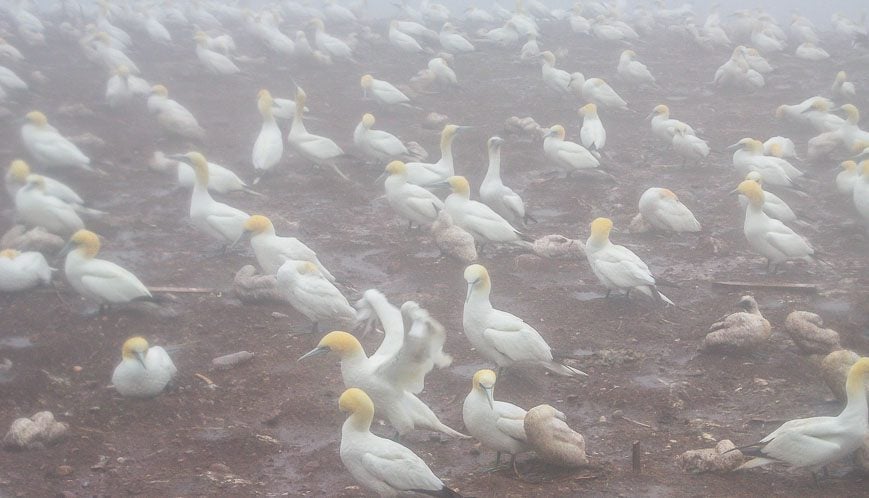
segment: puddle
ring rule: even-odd
[[[22,336],[12,336],[8,337],[0,338],[0,349],[27,349],[33,346],[32,340],[31,342],[29,338]]]
[[[232,436],[232,432],[228,429],[219,427],[207,427],[194,433],[194,438],[204,441],[214,442],[228,439]]]
[[[664,379],[657,375],[644,375],[642,376],[637,376],[632,378],[632,381],[640,386],[652,389],[664,389],[669,387],[667,379]]]
[[[597,299],[604,298],[606,294],[595,292],[574,292],[571,296],[580,301],[589,301]]]
[[[833,299],[822,299],[813,303],[815,308],[820,315],[829,315],[847,317],[850,313],[852,309],[852,305],[846,301]]]

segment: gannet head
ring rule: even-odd
[[[151,88],[151,93],[157,95],[164,97],[168,97],[168,90],[165,86],[161,84],[156,84],[158,85],[153,85]]]
[[[20,255],[20,252],[14,249],[5,249],[1,251],[0,252],[0,258],[12,260],[13,259]]]
[[[453,192],[467,197],[470,193],[470,188],[468,180],[463,176],[452,176],[447,179],[447,183],[451,186]]]
[[[746,295],[741,297],[737,304],[737,305],[746,312],[753,313],[758,313],[759,311],[758,305],[754,297],[749,295]]]
[[[464,278],[468,286],[466,298],[466,303],[468,302],[474,289],[478,289],[487,294],[491,287],[491,282],[489,274],[487,270],[484,266],[477,264],[472,264],[465,269],[464,274]]]
[[[753,180],[745,180],[738,185],[736,191],[746,196],[751,204],[756,207],[762,206],[764,201],[764,193],[760,184]]]
[[[338,402],[340,411],[344,412],[349,414],[348,420],[357,430],[364,431],[368,431],[374,416],[374,405],[370,397],[362,390],[358,388],[349,388],[342,393]]]
[[[770,153],[769,155],[780,158],[782,157],[784,153],[782,148],[780,144],[778,143],[773,143],[770,147]]]
[[[782,119],[784,116],[785,111],[788,107],[785,105],[781,105],[776,108],[775,115],[776,119]]]
[[[665,119],[669,118],[670,111],[667,105],[660,104],[653,109],[652,113],[649,117],[657,116],[661,116]]]
[[[385,172],[389,175],[404,175],[406,172],[406,164],[399,160],[395,160],[386,165]]]
[[[841,110],[845,112],[847,116],[847,120],[849,124],[856,125],[859,123],[860,117],[859,111],[856,106],[850,104],[846,104],[841,106]]]
[[[98,254],[100,247],[99,237],[93,232],[85,229],[80,229],[72,235],[67,244],[68,248],[72,250],[79,250],[85,257],[92,258]],[[66,247],[64,251],[68,250]]]
[[[198,182],[203,186],[207,186],[209,179],[209,175],[208,162],[204,155],[195,151],[191,151],[182,155],[181,157],[185,158],[187,162],[191,164],[194,170]]]
[[[855,172],[857,169],[857,164],[855,161],[851,160],[845,160],[847,161],[843,161],[840,165],[842,169],[851,172]]]
[[[829,112],[830,108],[829,103],[827,99],[820,98],[813,100],[809,109],[809,110],[813,110],[823,112]]]
[[[561,125],[554,125],[549,128],[549,130],[546,136],[552,136],[556,137],[560,140],[564,140],[566,133],[564,127]]]
[[[136,336],[138,337],[131,337],[125,341],[122,347],[122,358],[136,361],[145,369],[147,369],[146,365],[144,361],[148,351],[149,345],[146,339]]]
[[[629,50],[624,50],[621,55],[621,57],[631,59],[635,57],[636,57],[636,53],[632,50],[627,49]]]
[[[493,136],[488,139],[487,144],[488,149],[493,150],[498,150],[504,142],[502,138],[497,136]]]
[[[274,232],[274,227],[271,221],[266,216],[260,215],[252,215],[244,222],[243,227],[245,231],[257,234],[269,232]]]
[[[596,241],[608,241],[610,232],[613,227],[613,222],[608,218],[600,217],[593,220],[590,226],[591,236],[590,238]]]
[[[540,53],[541,62],[551,66],[554,66],[556,59],[555,55],[549,50]]]
[[[666,188],[659,188],[657,192],[658,192],[659,197],[662,199],[671,199],[678,200],[678,198],[676,194],[672,191]]]
[[[352,354],[363,352],[362,346],[354,336],[344,331],[334,331],[327,334],[323,337],[315,348],[299,358],[299,361],[312,357],[326,354],[330,352],[337,352],[342,358]]]
[[[846,392],[849,399],[852,399],[858,396],[861,391],[864,390],[864,377],[869,371],[869,357],[862,357],[856,362],[850,368],[846,382]]]
[[[28,164],[24,160],[16,159],[11,162],[9,169],[9,176],[14,179],[16,183],[26,183],[27,178],[30,174],[30,169]]]
[[[361,77],[360,82],[360,86],[364,89],[369,89],[372,87],[374,79],[370,74],[366,74]]]
[[[313,18],[306,24],[315,28],[315,30],[322,31],[326,28],[325,27],[323,20],[318,18]]]
[[[307,96],[304,90],[299,86],[297,86],[295,98],[296,110],[304,109],[307,100]]]
[[[761,185],[762,185],[762,176],[759,172],[755,171],[751,171],[746,175],[745,180],[748,180],[753,181]]]
[[[96,33],[95,38],[106,45],[110,45],[111,43],[111,38],[109,34],[105,32],[100,32]]]
[[[312,262],[308,261],[300,261],[296,263],[296,270],[298,273],[303,275],[308,274],[318,274],[319,270],[316,265]]]
[[[47,117],[40,111],[31,111],[26,114],[25,118],[29,123],[34,125],[40,127],[47,125],[48,123]]]
[[[862,177],[865,181],[869,181],[869,160],[862,160],[859,166],[859,172]]]
[[[27,188],[40,190],[41,191],[45,191],[45,180],[43,176],[36,174],[31,174],[26,177]]]
[[[123,64],[118,66],[115,70],[115,74],[122,78],[124,78],[128,77],[130,73],[129,69],[125,64],[124,66]]]
[[[494,371],[487,369],[481,369],[474,374],[472,382],[472,390],[476,390],[483,393],[486,397],[491,409],[494,409],[494,405],[493,392],[497,377]]]
[[[578,109],[578,113],[582,116],[597,116],[597,107],[595,103],[590,103]]]
[[[845,82],[847,78],[847,75],[845,71],[839,71],[836,76],[835,79],[835,83],[839,84]]]
[[[375,118],[372,114],[368,113],[364,114],[361,121],[363,125],[366,129],[370,129],[375,123]]]
[[[601,87],[605,84],[606,84],[604,80],[600,78],[591,78],[585,81],[588,83],[590,83],[595,87]]]
[[[266,89],[261,89],[257,95],[257,105],[258,109],[262,116],[270,116],[272,113],[272,107],[274,102],[271,93]]]

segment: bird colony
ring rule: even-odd
[[[408,0],[376,9],[365,1],[14,0],[0,4],[0,161],[6,169],[0,217],[0,425],[12,427],[3,444],[27,450],[2,453],[0,494],[295,495],[565,496],[583,494],[802,494],[811,484],[823,495],[859,496],[869,468],[866,386],[869,366],[869,135],[860,116],[869,106],[869,23],[851,11],[811,19],[778,4],[734,11],[629,1],[487,3],[456,10],[430,0]],[[64,424],[64,437],[42,437],[34,419]]]

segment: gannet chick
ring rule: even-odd
[[[800,350],[805,354],[822,354],[826,355],[841,348],[839,340],[839,334],[834,330],[827,328],[823,328],[823,320],[819,315],[805,311],[792,311],[785,319],[785,330]]]
[[[412,228],[414,223],[420,226],[432,224],[438,216],[438,212],[444,209],[444,203],[434,194],[422,187],[408,182],[407,166],[402,162],[397,160],[389,163],[384,171],[387,176],[385,183],[386,199],[392,209],[400,216],[408,221],[408,227]]]
[[[335,321],[343,325],[351,325],[355,320],[356,311],[336,287],[320,272],[316,263],[309,261],[303,261],[288,259],[277,269],[276,278],[278,287],[289,303],[298,311],[307,317],[312,323],[311,333],[319,334],[319,323],[323,321]]]
[[[49,232],[57,235],[66,236],[84,228],[84,224],[74,206],[48,193],[45,179],[41,176],[32,174],[27,177],[26,184],[15,193],[15,203],[16,215],[24,224],[34,227],[41,227]]]
[[[811,42],[804,42],[797,47],[795,51],[796,57],[806,60],[815,61],[825,60],[830,58],[830,54],[822,48]]]
[[[388,35],[389,43],[404,52],[411,53],[422,53],[425,51],[418,41],[409,34],[404,32],[399,29],[397,20],[391,20]]]
[[[597,107],[594,103],[589,103],[579,109],[578,112],[583,118],[582,126],[580,132],[581,141],[583,146],[593,153],[602,150],[606,142],[606,132],[600,119],[597,112]]]
[[[627,104],[603,79],[597,78],[589,78],[582,86],[582,94],[584,98],[601,107],[628,110]]]
[[[481,252],[485,244],[490,242],[511,243],[526,247],[532,239],[518,231],[505,219],[488,206],[480,202],[470,200],[470,186],[466,178],[461,176],[450,176],[446,182],[451,187],[452,193],[445,199],[444,206],[456,224],[471,234],[480,245],[479,251]]]
[[[863,356],[849,369],[846,384],[847,404],[840,414],[834,417],[824,416],[792,420],[787,422],[755,444],[739,448],[744,453],[757,457],[740,466],[739,469],[747,469],[777,462],[785,463],[794,468],[808,468],[813,472],[827,465],[850,455],[862,445],[869,432],[869,422],[867,422],[867,402],[865,384],[865,377],[869,372],[869,358]],[[747,450],[753,448],[753,452]]]
[[[443,25],[439,35],[439,40],[442,47],[446,52],[453,53],[473,52],[476,48],[469,41],[459,34],[455,26],[448,22]]]
[[[550,51],[545,51],[540,53],[541,72],[543,80],[547,87],[562,95],[571,95],[573,91],[569,88],[573,77],[570,73],[561,69],[555,68],[556,56]]]
[[[586,452],[586,444],[582,435],[572,430],[566,423],[566,415],[546,403],[529,409],[524,418],[524,428],[528,444],[540,459],[551,465],[574,468],[588,465],[589,461]]]
[[[405,157],[409,155],[407,148],[399,139],[390,133],[382,130],[372,130],[371,128],[375,123],[375,118],[371,113],[365,113],[360,122],[355,129],[353,135],[354,143],[359,150],[361,150],[366,157],[380,163],[394,159]]]
[[[335,278],[322,264],[313,250],[294,237],[277,236],[274,226],[268,217],[260,215],[252,215],[244,222],[243,227],[245,234],[250,234],[250,245],[263,272],[270,275],[276,274],[281,265],[288,260],[308,261],[314,264],[320,273],[330,281],[334,282]]]
[[[360,83],[365,97],[370,93],[373,98],[380,104],[385,106],[400,105],[410,105],[410,98],[387,81],[374,79],[369,73],[361,77]]]
[[[154,85],[151,89],[151,94],[148,99],[147,106],[150,113],[157,115],[158,122],[163,129],[175,135],[194,140],[202,140],[205,135],[205,131],[199,124],[191,112],[173,99],[168,98],[168,89],[162,85]]]
[[[5,249],[0,252],[0,292],[18,292],[30,289],[42,285],[47,285],[51,282],[52,270],[42,254],[34,251],[22,252],[12,249]]]
[[[196,55],[202,65],[210,72],[214,74],[227,75],[235,74],[241,72],[236,64],[226,56],[207,48],[207,36],[202,32],[197,32],[194,37],[196,44]]]
[[[22,143],[38,164],[47,168],[66,168],[75,167],[93,171],[90,165],[90,159],[75,145],[59,133],[57,129],[50,125],[45,115],[38,111],[30,111],[25,117],[26,122],[21,128],[21,135]]]
[[[636,290],[646,295],[669,304],[675,304],[657,290],[655,279],[652,275],[648,267],[635,253],[621,245],[612,244],[609,239],[609,234],[613,227],[612,220],[605,218],[596,218],[591,225],[591,233],[586,244],[585,253],[591,267],[598,279],[607,289],[607,298],[613,290],[624,290],[629,298],[631,290]]]
[[[579,170],[590,169],[599,167],[599,161],[588,149],[574,142],[565,140],[565,130],[563,126],[559,125],[554,125],[547,130],[544,139],[543,147],[546,158],[559,169],[567,172],[568,176],[575,171]]]
[[[126,104],[131,101],[136,97],[145,97],[149,95],[151,87],[148,82],[141,78],[130,74],[129,69],[125,66],[119,66],[114,72],[113,76],[108,80],[106,88],[105,97],[107,104],[111,107],[118,107]]]
[[[64,270],[66,278],[75,291],[87,300],[98,303],[101,310],[113,304],[121,304],[136,301],[152,301],[153,297],[150,292],[135,275],[118,265],[109,261],[96,258],[100,248],[100,241],[95,233],[82,229],[74,233],[62,251],[66,256]]]
[[[147,340],[141,337],[132,337],[125,341],[122,348],[122,360],[113,371],[112,380],[113,387],[124,397],[143,398],[152,398],[163,392],[166,387],[177,373],[177,369],[165,349],[159,346],[149,346]]]
[[[688,129],[684,123],[678,123],[675,127],[675,132],[672,139],[672,146],[674,150],[682,159],[684,166],[690,161],[698,162],[707,157],[711,151],[706,141],[692,134],[689,134]]]
[[[632,50],[624,50],[621,54],[617,68],[617,72],[620,77],[628,83],[639,86],[646,85],[655,85],[656,81],[654,77],[645,65],[635,59],[636,53]]]
[[[370,429],[376,407],[371,399],[363,390],[356,388],[349,388],[339,397],[339,409],[350,414],[342,426],[340,449],[341,461],[357,482],[365,488],[378,494],[382,497],[390,497],[416,492],[434,496],[457,497],[461,496],[444,485],[440,479],[434,475],[423,460],[407,448],[396,442],[371,434]]]
[[[664,188],[653,188],[646,189],[639,199],[639,211],[644,220],[656,229],[665,231],[682,232],[697,232],[701,230],[701,226],[692,213],[678,198],[671,190]]]
[[[511,189],[503,184],[500,174],[500,150],[504,140],[496,136],[491,138],[487,141],[489,160],[487,172],[480,186],[479,191],[481,200],[510,223],[517,226],[523,226],[529,218],[526,214],[524,203],[520,196]]]
[[[767,342],[771,334],[771,327],[769,322],[764,318],[759,310],[756,300],[751,296],[746,295],[741,298],[738,304],[742,311],[728,315],[711,326],[702,343],[700,348],[704,350],[752,350]]]
[[[837,189],[840,193],[852,197],[854,185],[858,178],[858,166],[856,162],[852,160],[843,161],[840,165],[843,170],[836,175],[836,185]]]
[[[847,81],[847,75],[845,71],[839,71],[836,76],[833,84],[831,90],[834,96],[842,98],[846,100],[853,100],[856,96],[855,85],[851,82]]]
[[[506,312],[494,309],[490,301],[491,281],[487,268],[475,263],[464,270],[464,278],[468,286],[467,294],[463,312],[463,329],[469,341],[481,356],[497,365],[501,369],[507,368],[515,364],[532,364],[539,365],[558,375],[565,376],[588,375],[581,371],[555,360],[550,347],[535,329],[518,317]]]
[[[672,144],[677,129],[680,125],[684,126],[686,135],[695,135],[694,129],[682,121],[670,118],[670,113],[669,108],[665,105],[661,104],[656,106],[647,118],[651,120],[651,128],[654,135],[669,144]]]
[[[760,184],[752,180],[744,180],[735,191],[744,195],[748,198],[749,203],[745,213],[744,233],[751,248],[766,258],[768,262],[767,268],[770,273],[774,273],[779,264],[788,260],[797,259],[811,260],[814,251],[807,241],[777,219],[771,218],[763,212],[764,192]]]
[[[274,100],[268,90],[263,89],[258,92],[257,106],[262,118],[262,124],[260,132],[254,144],[252,152],[252,163],[258,177],[260,177],[273,168],[281,160],[283,153],[283,138],[282,133],[275,120],[273,113]]]
[[[468,432],[486,448],[496,451],[496,465],[500,464],[501,453],[507,453],[511,455],[511,465],[516,471],[515,462],[516,455],[522,453],[530,451],[524,427],[525,410],[511,403],[494,400],[493,392],[496,381],[496,374],[493,370],[484,369],[476,372],[473,377],[472,387],[463,404],[463,420]]]
[[[865,160],[860,163],[860,175],[854,182],[852,190],[852,197],[855,207],[864,221],[869,231],[869,160]]]
[[[797,223],[806,224],[799,221],[796,215],[788,205],[787,203],[773,193],[764,191],[764,200],[762,209],[765,214],[784,223],[796,222]],[[745,179],[754,181],[762,186],[762,175],[756,171],[752,171],[747,174]],[[742,208],[746,209],[748,204],[748,200],[745,196],[739,195],[739,202]]]
[[[290,131],[287,137],[288,144],[303,157],[315,165],[330,165],[344,180],[348,179],[338,167],[336,163],[337,158],[344,155],[344,151],[331,139],[308,132],[303,121],[307,95],[301,87],[297,87],[295,100],[296,104],[295,112]]]
[[[208,191],[209,175],[208,162],[202,154],[197,152],[189,152],[179,157],[192,165],[196,176],[192,192],[189,213],[191,223],[202,232],[221,242],[225,251],[226,247],[240,238],[244,231],[243,225],[249,217],[247,213],[223,203],[214,200]]]
[[[477,260],[478,255],[475,241],[472,235],[460,227],[454,224],[452,218],[445,209],[440,209],[437,217],[431,227],[431,231],[436,243],[442,254],[452,257],[465,264],[469,264]]]
[[[385,324],[383,314],[379,313],[386,334],[380,347],[371,357],[367,356],[358,340],[349,333],[338,331],[331,332],[322,338],[316,348],[302,356],[298,361],[335,351],[341,358],[340,366],[345,387],[357,387],[370,393],[376,403],[377,412],[386,418],[400,436],[406,435],[416,428],[421,428],[444,433],[452,437],[463,438],[469,437],[452,429],[441,422],[430,408],[414,394],[422,391],[425,376],[432,368],[430,342],[437,338],[427,334],[414,337],[406,335],[400,311],[394,307],[378,292],[373,291],[380,295],[389,311],[389,325]],[[421,329],[420,333],[431,333]]]
[[[453,141],[457,135],[468,127],[446,124],[442,130],[440,143],[441,157],[436,163],[410,162],[406,164],[407,172],[407,181],[413,184],[423,186],[429,186],[436,183],[444,181],[451,176],[455,175],[452,152],[452,145]]]

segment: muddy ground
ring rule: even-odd
[[[631,105],[632,112],[600,112],[609,134],[604,165],[618,180],[614,183],[591,176],[553,182],[539,143],[508,136],[502,153],[505,182],[520,191],[538,222],[527,229],[534,236],[558,233],[585,240],[591,219],[609,215],[624,230],[634,214],[640,192],[653,185],[673,188],[704,225],[702,233],[672,236],[613,233],[613,240],[635,250],[651,267],[678,306],[663,308],[647,302],[607,298],[584,260],[529,260],[507,247],[482,258],[493,277],[493,303],[533,324],[554,348],[582,357],[573,364],[591,374],[587,380],[569,382],[532,369],[512,371],[499,380],[495,396],[527,408],[548,402],[566,413],[571,426],[585,435],[594,467],[572,473],[545,468],[530,455],[520,456],[521,482],[508,471],[485,473],[495,456],[471,441],[456,441],[420,431],[405,440],[450,487],[472,496],[660,495],[859,495],[868,483],[847,461],[832,468],[831,478],[815,489],[810,475],[777,468],[726,475],[688,475],[675,467],[674,456],[727,437],[739,445],[754,442],[789,418],[838,413],[840,407],[815,370],[783,333],[783,318],[795,308],[817,312],[841,334],[844,346],[869,354],[869,280],[866,238],[851,204],[832,187],[837,161],[799,165],[810,172],[808,199],[781,193],[812,226],[802,230],[831,265],[790,264],[777,276],[764,275],[762,260],[746,248],[737,200],[727,193],[740,181],[724,148],[743,137],[791,136],[803,151],[810,131],[774,120],[774,107],[827,91],[837,69],[848,69],[852,80],[866,83],[869,70],[845,44],[828,46],[834,61],[812,63],[777,55],[766,88],[753,93],[722,93],[707,83],[729,52],[704,52],[672,34],[651,38],[634,48],[664,88],[639,92],[619,84],[614,71],[622,45],[605,45],[554,27],[541,45],[569,50],[558,66],[609,79]],[[28,61],[12,67],[24,75],[39,69],[49,80],[11,105],[0,126],[2,164],[24,154],[13,119],[40,108],[65,135],[95,134],[106,146],[82,146],[109,175],[56,174],[111,216],[88,224],[104,238],[103,257],[125,265],[149,285],[217,289],[209,294],[175,294],[166,314],[116,311],[100,318],[81,315],[85,308],[58,274],[58,289],[0,297],[0,356],[14,363],[0,383],[0,426],[5,430],[13,419],[47,409],[72,426],[70,439],[45,451],[0,452],[0,495],[104,494],[357,496],[363,493],[339,462],[341,414],[336,407],[342,385],[336,357],[297,363],[296,359],[317,344],[304,317],[285,305],[242,305],[229,291],[235,270],[255,261],[249,248],[216,258],[203,254],[216,246],[187,225],[188,193],[172,189],[172,179],[147,169],[146,160],[155,149],[178,153],[192,146],[163,135],[142,104],[118,113],[103,105],[104,72],[86,62],[75,44],[50,35],[47,48],[23,48]],[[192,110],[209,135],[197,149],[251,179],[250,151],[259,128],[255,94],[263,86],[282,98],[293,95],[292,77],[306,88],[314,120],[307,128],[332,137],[350,152],[352,130],[363,112],[374,111],[380,127],[421,143],[436,159],[438,132],[420,127],[427,111],[445,113],[452,122],[476,127],[455,141],[456,170],[477,186],[486,171],[485,141],[511,116],[531,116],[544,126],[563,122],[570,138],[578,138],[580,102],[557,98],[544,89],[537,66],[519,64],[508,51],[489,50],[456,58],[461,90],[416,98],[423,110],[386,111],[361,99],[358,78],[364,71],[394,82],[406,82],[428,58],[399,56],[383,42],[359,47],[359,66],[309,67],[268,55],[268,64],[243,63],[243,75],[214,78],[199,67],[186,33],[174,33],[180,47],[160,49],[139,36],[132,56],[150,82],[167,84],[171,96]],[[394,304],[416,299],[447,327],[453,366],[430,374],[422,397],[447,424],[462,430],[461,405],[474,370],[489,366],[470,350],[460,322],[465,286],[460,263],[437,259],[437,249],[424,233],[410,232],[391,212],[374,180],[380,169],[349,158],[341,163],[353,184],[287,156],[277,173],[258,186],[267,198],[231,194],[227,203],[272,217],[280,234],[294,234],[317,251],[352,301],[368,288],[380,288]],[[697,353],[704,331],[750,290],[715,287],[717,280],[816,284],[821,292],[753,291],[775,332],[769,344],[746,356]],[[179,369],[177,389],[151,401],[124,400],[107,386],[123,340],[136,333],[170,349]],[[703,164],[683,167],[652,136],[643,117],[660,102],[709,140],[714,152]],[[230,371],[210,371],[211,358],[240,350],[255,352],[255,360]],[[637,440],[644,451],[642,474],[632,473],[629,448]],[[256,42],[237,34],[242,54],[267,55]],[[60,107],[80,103],[94,112],[91,116],[61,115]],[[3,198],[0,230],[11,225],[11,200]],[[615,410],[649,427],[611,418]],[[373,333],[362,342],[369,353],[378,346]],[[392,431],[381,424],[374,430],[387,436]]]

